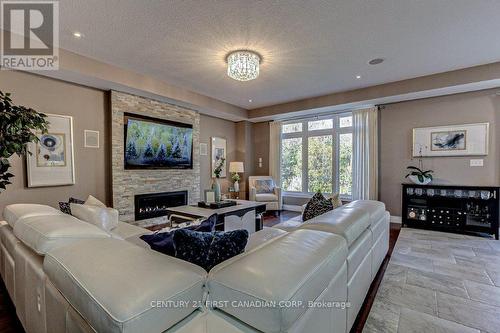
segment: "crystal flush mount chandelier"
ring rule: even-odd
[[[255,52],[246,50],[237,50],[229,53],[226,59],[227,60],[228,68],[227,72],[228,76],[236,80],[241,81],[249,81],[257,78],[259,74],[259,67],[261,59],[260,55]]]

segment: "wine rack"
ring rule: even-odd
[[[402,219],[403,225],[416,228],[421,228],[464,233],[478,233],[494,235],[497,240],[499,239],[499,206],[500,201],[499,194],[500,187],[467,186],[402,184]]]

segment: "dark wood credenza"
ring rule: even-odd
[[[478,186],[426,185],[405,184],[402,187],[402,220],[403,226],[464,233],[483,233],[494,235],[495,239],[499,240],[499,225],[500,187]]]

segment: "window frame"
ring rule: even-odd
[[[297,138],[302,138],[302,191],[285,191],[283,188],[283,195],[291,197],[311,197],[314,193],[308,191],[309,182],[308,175],[309,163],[308,154],[309,138],[314,137],[331,135],[333,143],[332,156],[332,193],[339,193],[340,183],[340,160],[339,156],[340,150],[340,134],[346,134],[353,133],[352,122],[350,127],[340,127],[340,118],[348,117],[352,117],[352,111],[323,115],[322,116],[294,119],[283,121],[282,126],[287,124],[302,123],[302,132],[284,133],[280,130],[281,135],[280,140],[280,171],[282,162],[282,143],[284,139]],[[308,121],[324,120],[322,119],[333,119],[333,127],[328,129],[308,130]],[[340,199],[348,200],[352,200],[352,190],[350,195],[344,194],[340,194]]]

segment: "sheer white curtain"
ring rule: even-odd
[[[378,195],[378,107],[368,108],[369,109],[353,110],[353,200],[368,199],[377,201]]]
[[[269,157],[269,174],[274,180],[278,187],[280,186],[280,159],[281,155],[280,153],[281,131],[281,127],[282,123],[277,121],[272,121],[274,122],[270,122],[270,134]]]

